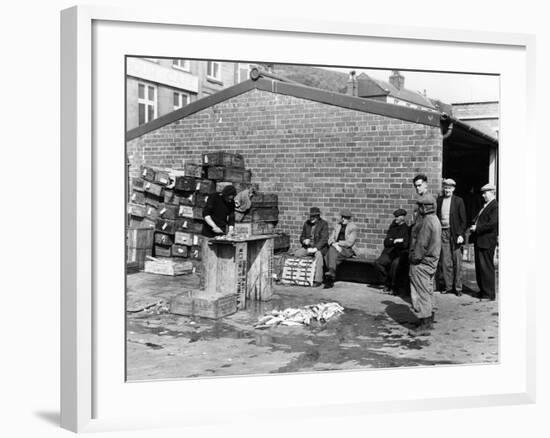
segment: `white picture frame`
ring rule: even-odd
[[[62,130],[61,195],[62,217],[61,426],[77,432],[156,427],[183,426],[230,422],[236,415],[261,421],[276,411],[278,415],[299,419],[317,416],[361,415],[365,413],[532,403],[535,397],[534,288],[508,274],[507,268],[514,262],[514,269],[529,276],[533,268],[512,255],[534,245],[532,236],[520,240],[514,230],[514,223],[528,223],[527,209],[513,209],[510,200],[519,198],[527,205],[534,200],[527,187],[536,185],[534,171],[512,184],[506,177],[501,184],[501,246],[510,250],[501,250],[501,362],[496,365],[388,370],[276,376],[261,376],[136,383],[124,383],[123,339],[119,336],[124,325],[124,289],[120,287],[124,269],[122,220],[110,228],[108,212],[124,213],[120,191],[124,189],[124,109],[123,100],[124,78],[124,55],[199,57],[207,59],[260,59],[264,47],[272,47],[271,59],[293,63],[390,67],[397,63],[407,69],[488,72],[501,74],[501,176],[518,166],[533,166],[535,143],[528,119],[534,105],[534,89],[526,87],[534,73],[534,36],[527,35],[335,22],[321,22],[245,16],[228,20],[195,16],[179,11],[122,9],[103,7],[79,6],[62,11],[61,49],[62,53]],[[227,410],[228,400],[222,394],[240,393],[239,400],[249,400],[258,388],[273,395],[264,406],[232,403]],[[178,34],[195,36],[201,43],[189,53],[175,53],[169,42]],[[370,60],[351,58],[345,47],[372,47]],[[281,391],[294,386],[309,394],[308,398],[288,401]],[[233,43],[233,51],[215,44],[221,36],[230,42],[248,41],[248,46]],[[385,393],[375,386],[386,379],[395,385]],[[193,405],[175,396],[182,393],[193,395]],[[455,379],[454,388],[442,387],[436,382]],[[475,386],[459,383],[475,375]],[[366,390],[350,392],[341,389],[351,385]],[[291,49],[298,42],[310,51]],[[511,146],[522,142],[523,148],[519,152]],[[320,377],[324,390],[317,390]],[[419,382],[432,382],[428,389]],[[107,295],[113,300],[106,306]]]

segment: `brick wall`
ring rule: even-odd
[[[392,218],[392,211],[400,206],[412,212],[414,194],[412,179],[416,173],[422,172],[428,175],[431,187],[441,187],[442,143],[439,128],[417,124],[301,99],[257,90],[252,90],[128,142],[128,153],[133,176],[137,175],[140,164],[178,168],[184,158],[199,162],[201,153],[222,150],[243,153],[246,167],[252,169],[254,182],[258,182],[262,191],[279,193],[280,219],[278,228],[291,234],[295,246],[303,223],[311,206],[318,206],[332,228],[338,217],[341,208],[351,208],[360,231],[358,246],[362,252],[373,255],[380,252],[385,232]]]

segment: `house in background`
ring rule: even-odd
[[[183,59],[127,57],[126,72],[126,130],[130,130],[152,121],[157,118],[181,108],[190,103],[248,79],[249,71],[255,64]]]

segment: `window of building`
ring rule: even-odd
[[[221,81],[221,62],[209,61],[207,63],[207,77],[214,80]]]
[[[189,94],[182,92],[174,92],[173,95],[173,100],[174,110],[181,108],[186,105],[190,102],[190,98]]]
[[[148,84],[142,83],[138,83],[138,124],[141,125],[147,123],[151,121],[157,117],[157,90],[156,86]]]
[[[185,59],[173,59],[173,67],[179,69],[186,71],[189,71],[190,69],[190,61]]]
[[[238,66],[238,79],[237,77],[238,82],[241,82],[249,79],[250,72],[254,67],[255,66],[251,64],[247,64],[239,63]]]

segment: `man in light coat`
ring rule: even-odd
[[[355,255],[353,247],[357,239],[357,226],[351,221],[352,213],[347,209],[340,212],[341,220],[336,226],[328,240],[329,248],[325,256],[325,263],[327,268],[327,272],[325,276],[325,284],[324,288],[332,288],[336,277],[336,271],[337,267],[342,261]]]

